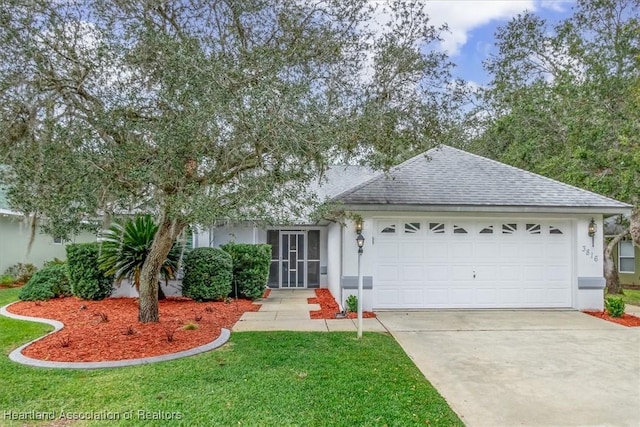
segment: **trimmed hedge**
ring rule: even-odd
[[[66,247],[69,277],[70,281],[72,294],[80,298],[90,300],[100,300],[106,298],[111,294],[113,286],[113,276],[106,275],[98,268],[99,243],[93,243],[71,244]]]
[[[49,265],[36,272],[28,282],[21,290],[19,294],[19,299],[26,301],[48,300],[55,297],[70,296],[71,292],[66,264]]]
[[[217,248],[209,248],[204,247],[194,249],[186,255],[183,261],[184,269],[184,276],[182,284],[182,295],[193,299],[197,301],[212,300],[221,300],[227,297],[231,291],[232,277],[232,257],[226,252]]]
[[[271,259],[271,246],[266,244],[247,244],[229,243],[221,247],[224,251],[228,252],[231,256],[233,264],[233,287],[231,295],[237,297],[245,297],[254,300],[262,296],[268,281]]]

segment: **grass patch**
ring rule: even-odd
[[[144,366],[106,370],[79,371],[31,368],[11,362],[6,356],[10,350],[50,329],[46,326],[0,317],[0,345],[4,354],[0,359],[0,425],[25,425],[25,421],[10,421],[5,413],[54,412],[58,418],[61,411],[74,414],[91,412],[119,416],[120,420],[78,421],[74,426],[167,425],[166,413],[177,413],[170,424],[188,426],[245,425],[354,426],[463,425],[437,391],[429,384],[393,339],[386,334],[368,333],[360,340],[355,339],[355,333],[252,332],[234,333],[230,342],[221,349],[190,358]],[[15,300],[19,290],[0,290],[0,306]],[[153,415],[164,415],[165,420],[149,421]],[[123,420],[130,413],[131,420]]]
[[[624,295],[611,295],[609,296],[621,297],[625,303],[626,304],[630,304],[638,306],[640,306],[640,290],[623,289]]]

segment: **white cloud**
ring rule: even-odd
[[[542,9],[547,9],[556,12],[565,12],[571,8],[576,2],[575,0],[539,0],[539,4]]]
[[[469,32],[494,20],[507,20],[526,10],[532,11],[536,9],[536,4],[534,0],[457,0],[453,1],[438,0],[428,2],[426,8],[434,26],[439,26],[445,23],[449,26],[449,32],[443,34],[442,48],[452,56],[458,54],[467,41]]]

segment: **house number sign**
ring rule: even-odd
[[[594,262],[598,262],[598,257],[599,256],[595,255],[595,251],[592,249],[587,248],[584,244],[582,247],[582,253],[589,258],[591,258]]]

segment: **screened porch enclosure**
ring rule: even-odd
[[[272,253],[268,286],[274,288],[318,288],[320,284],[320,230],[267,230],[267,243],[271,245]]]

